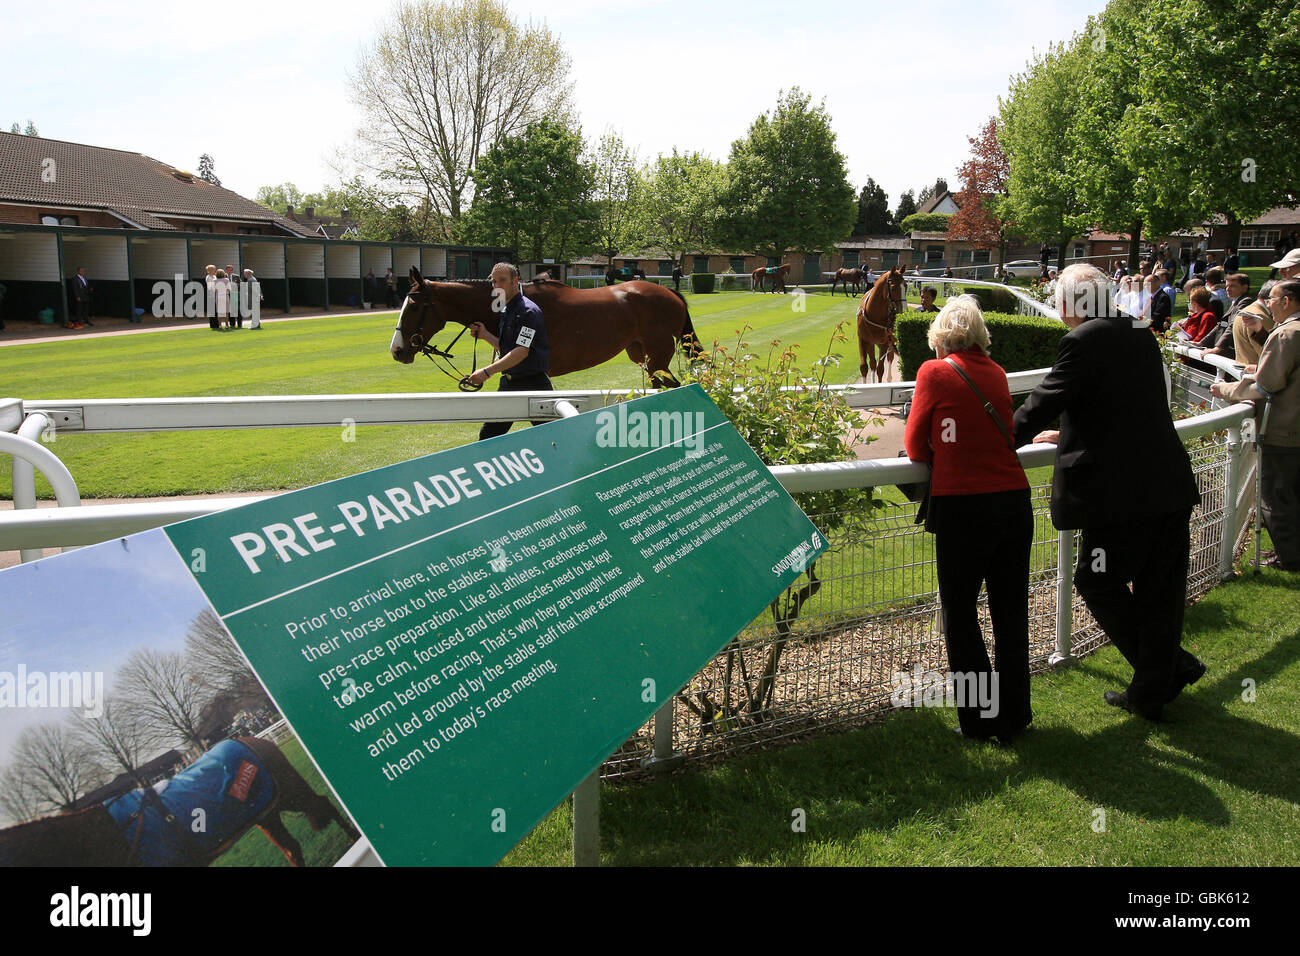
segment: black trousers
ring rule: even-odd
[[[1260,443],[1261,459],[1261,518],[1268,530],[1279,558],[1289,569],[1300,568],[1300,448],[1269,445]]]
[[[544,372],[530,375],[507,377],[503,374],[498,392],[524,391],[554,391],[553,386],[548,376]],[[479,441],[499,436],[508,432],[515,422],[487,422],[480,428]],[[530,423],[536,425],[543,424],[545,420],[535,420]]]
[[[1189,556],[1190,508],[1137,521],[1083,530],[1073,582],[1098,623],[1135,670],[1126,694],[1137,710],[1157,716],[1168,699],[1176,676],[1197,664],[1195,657],[1181,648]]]
[[[976,495],[934,496],[930,505],[936,537],[936,560],[940,597],[945,618],[949,668],[959,678],[988,688],[993,695],[988,717],[970,697],[956,710],[963,734],[971,737],[1012,736],[1032,722],[1028,660],[1028,579],[1033,527],[1030,493],[1027,489]],[[977,603],[982,583],[986,588],[994,638],[995,666],[991,666],[979,623]]]

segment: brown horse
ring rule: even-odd
[[[786,290],[784,279],[790,273],[791,264],[782,264],[771,273],[767,273],[767,267],[760,267],[752,272],[753,284],[753,291],[763,291],[765,278],[770,275],[772,279],[772,293],[779,291],[785,294]]]
[[[550,344],[549,376],[555,377],[594,367],[624,351],[633,362],[645,368],[657,386],[679,384],[668,369],[679,341],[693,357],[699,350],[686,302],[678,292],[648,281],[623,282],[613,286],[579,290],[554,280],[522,284],[521,290],[541,308]],[[428,352],[430,339],[450,322],[467,326],[480,321],[495,336],[499,329],[499,313],[493,311],[493,287],[487,282],[437,282],[425,280],[414,266],[410,274],[412,287],[404,303],[389,350],[394,360],[410,365],[418,353]]]
[[[842,268],[837,270],[833,278],[831,289],[832,296],[837,283],[841,283],[844,294],[848,297],[850,282],[855,294],[859,292],[862,283],[866,275],[861,268]]]
[[[139,866],[139,857],[132,849],[131,834],[121,829],[102,803],[87,808],[41,819],[0,830],[0,866]],[[290,865],[298,867],[306,865],[301,845],[289,832],[280,816],[285,812],[303,812],[313,830],[321,830],[331,822],[338,823],[353,844],[362,837],[347,817],[341,814],[327,796],[316,793],[273,742],[257,738],[233,738],[254,752],[274,782],[275,798],[260,815],[243,823],[239,830],[218,847],[187,859],[186,865],[207,866],[239,840],[254,824],[283,852]]]
[[[904,273],[901,267],[896,266],[880,276],[872,287],[862,298],[857,316],[857,328],[861,361],[860,372],[863,379],[868,380],[872,372],[877,381],[883,381],[886,365],[896,355],[895,322],[896,316],[903,308]]]

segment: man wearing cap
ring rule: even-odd
[[[1237,382],[1214,383],[1210,390],[1216,397],[1230,401],[1268,401],[1259,432],[1261,492],[1260,512],[1276,549],[1267,564],[1288,571],[1300,571],[1300,279],[1284,278],[1273,283],[1268,305],[1277,326],[1264,344],[1253,379],[1248,376]],[[1291,268],[1300,266],[1299,260]]]
[[[493,374],[502,373],[502,381],[498,391],[553,391],[553,386],[547,374],[549,367],[549,340],[541,308],[520,291],[518,268],[511,263],[500,262],[493,267],[490,280],[494,288],[493,307],[496,311],[500,301],[502,310],[498,336],[494,336],[481,322],[474,322],[469,329],[474,337],[488,342],[499,355],[496,361],[474,372],[469,378],[472,384],[482,386]],[[509,431],[514,422],[487,422],[480,429],[479,440],[496,437]]]
[[[1270,268],[1278,271],[1278,278],[1284,279],[1297,277],[1300,273],[1300,247],[1291,250],[1278,260],[1271,264]]]

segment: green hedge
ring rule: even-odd
[[[1018,301],[1014,295],[1005,289],[989,287],[969,287],[962,290],[964,294],[973,295],[979,303],[982,312],[1017,314]]]
[[[984,318],[992,340],[991,355],[1008,373],[1050,367],[1055,363],[1060,338],[1068,329],[1058,320],[1042,317],[984,312]],[[897,334],[902,380],[914,380],[921,363],[935,357],[925,338],[934,314],[913,313],[897,317]]]
[[[715,284],[715,276],[710,273],[694,273],[690,275],[692,291],[697,294],[710,293],[714,292]]]

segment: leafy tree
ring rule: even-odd
[[[893,220],[895,231],[901,231],[901,224],[903,220],[917,211],[917,205],[911,189],[901,194],[898,206],[894,214]]]
[[[221,181],[214,173],[214,160],[210,154],[205,153],[200,156],[199,163],[199,178],[215,186],[221,186]]]
[[[15,134],[21,134],[21,128],[19,122],[14,122],[11,126],[10,133]]]
[[[963,188],[958,195],[959,212],[953,215],[948,226],[948,238],[959,241],[970,241],[982,248],[996,248],[999,266],[1005,262],[1006,247],[1011,234],[1012,224],[1004,207],[1009,176],[1009,164],[998,140],[997,119],[991,117],[975,137],[968,137],[971,147],[971,157],[959,170]]]
[[[501,0],[408,0],[390,13],[380,34],[361,55],[350,81],[353,100],[367,119],[357,131],[360,163],[413,208],[427,202],[432,215],[448,229],[459,220],[468,204],[476,164],[482,155],[542,117],[555,115],[555,104],[570,101],[569,58],[546,25],[517,25]]]
[[[302,192],[291,182],[285,182],[277,185],[259,187],[255,195],[256,202],[282,215],[286,213],[288,205],[293,205],[296,211],[304,207]]]
[[[1300,88],[1300,48],[1294,40],[1300,30],[1300,6],[1257,0],[1243,0],[1233,6],[1231,20],[1224,23],[1220,6],[1207,0],[1161,0],[1159,17],[1143,16],[1116,35],[1133,75],[1134,103],[1115,130],[1123,156],[1145,186],[1146,216],[1161,233],[1209,220],[1214,213],[1224,214],[1229,224],[1228,246],[1237,246],[1241,224],[1278,205],[1291,204],[1300,176],[1300,159],[1283,104],[1289,103],[1294,117],[1295,91]],[[1162,30],[1159,22],[1180,24],[1177,31]]]
[[[852,231],[853,236],[883,235],[896,232],[889,210],[887,193],[870,177],[858,197],[858,216]]]
[[[590,249],[592,226],[598,212],[592,199],[593,171],[581,161],[582,141],[580,134],[553,120],[541,120],[529,125],[523,135],[507,138],[483,155],[474,174],[476,199],[463,224],[462,234],[467,241],[514,247],[524,259],[555,258],[561,261]]]
[[[594,238],[600,249],[611,262],[621,249],[640,244],[643,237],[639,207],[641,199],[642,185],[637,166],[635,149],[629,149],[620,137],[612,131],[607,131],[598,141],[589,162],[593,172],[593,187],[592,198],[595,207]]]
[[[678,153],[675,148],[669,156],[660,156],[643,171],[643,238],[646,244],[664,249],[679,264],[684,253],[703,250],[715,245],[721,196],[726,184],[726,171],[723,165],[699,153]]]
[[[1069,239],[1085,232],[1091,224],[1076,173],[1075,162],[1066,147],[1079,108],[1081,79],[1085,68],[1084,37],[1076,36],[1069,44],[1052,45],[1044,55],[1030,62],[1024,72],[1012,78],[1009,96],[1000,102],[999,138],[1007,154],[1009,199],[1006,206],[1023,236],[1058,246],[1057,269],[1064,268]]]
[[[1139,19],[1154,16],[1150,5],[1138,0],[1112,0],[1099,17],[1090,17],[1079,46],[1086,65],[1079,77],[1079,98],[1065,148],[1074,171],[1074,182],[1091,225],[1105,230],[1130,234],[1129,266],[1136,271],[1143,227],[1156,228],[1150,217],[1170,219],[1150,203],[1149,186],[1117,147],[1117,132],[1129,110],[1136,106],[1136,77],[1130,57],[1134,45],[1133,32]]]
[[[762,114],[751,126],[745,139],[733,142],[728,165],[728,183],[722,203],[725,214],[719,223],[723,243],[777,257],[792,248],[806,251],[827,248],[850,233],[856,214],[854,195],[847,179],[844,157],[835,147],[836,138],[823,104],[811,107],[811,98],[797,87],[781,94],[772,115]]]
[[[38,131],[33,121],[29,119],[24,130],[24,135],[35,137],[39,136]]]

